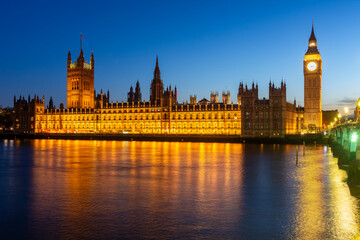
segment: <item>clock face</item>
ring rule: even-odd
[[[312,62],[308,63],[307,67],[309,71],[314,71],[317,67],[316,63],[315,62]]]

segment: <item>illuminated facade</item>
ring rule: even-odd
[[[16,129],[22,131],[28,129],[35,133],[49,132],[56,133],[118,133],[147,134],[219,134],[240,135],[246,137],[279,137],[289,134],[295,134],[306,128],[321,128],[322,124],[321,113],[321,58],[317,48],[317,44],[313,29],[309,41],[309,47],[304,59],[305,108],[286,102],[286,84],[282,82],[280,87],[275,87],[273,83],[269,85],[269,99],[258,99],[258,86],[253,84],[250,90],[240,82],[236,104],[231,103],[229,91],[222,93],[222,99],[220,103],[218,92],[211,92],[210,101],[205,98],[197,102],[196,95],[190,97],[190,104],[179,104],[177,100],[177,89],[170,86],[165,88],[162,80],[157,56],[150,91],[150,101],[146,102],[142,98],[139,81],[136,82],[135,92],[131,86],[126,102],[110,102],[110,93],[104,94],[102,90],[97,96],[94,90],[94,55],[91,53],[90,64],[86,64],[82,49],[76,62],[72,64],[70,50],[67,61],[67,107],[54,108],[52,102],[46,110],[43,102],[35,98],[33,102],[29,99],[27,103],[23,100],[14,101],[14,106],[17,113],[17,121],[21,121]],[[24,104],[31,105],[25,114],[19,113],[25,109]]]
[[[322,127],[322,122],[321,99],[321,88],[322,66],[322,60],[319,52],[317,48],[317,41],[314,32],[313,26],[311,34],[309,41],[308,49],[306,53],[303,61],[304,81],[304,109],[305,111],[304,122],[305,120],[304,127],[310,130],[319,131]]]
[[[177,134],[233,134],[240,135],[241,131],[241,118],[240,109],[237,104],[231,104],[227,105],[223,103],[203,105],[179,104],[169,107],[165,107],[155,103],[147,102],[131,103],[112,103],[101,109],[64,109],[46,110],[42,113],[36,115],[36,128],[35,132],[67,132],[72,133],[76,132],[83,133],[134,133],[147,134],[151,133],[158,134],[170,133]]]
[[[145,134],[221,134],[241,135],[241,118],[240,107],[236,104],[218,103],[207,104],[205,105],[194,102],[191,104],[177,104],[177,89],[172,90],[170,85],[165,91],[160,76],[159,62],[157,57],[151,88],[150,102],[141,101],[140,85],[138,81],[134,92],[132,88],[128,94],[128,102],[115,103],[109,102],[109,91],[107,96],[102,93],[95,98],[96,107],[92,108],[85,104],[81,107],[69,107],[66,109],[39,109],[35,116],[36,123],[34,131],[37,133],[45,132],[60,133],[122,133]],[[89,76],[93,76],[93,60],[90,69]],[[75,89],[76,94],[71,96],[77,97],[80,93],[79,89]],[[77,63],[82,62],[82,50]],[[68,82],[75,78],[68,75]],[[84,71],[80,63],[79,72]],[[70,58],[68,58],[68,72],[69,70],[69,62]],[[75,71],[71,76],[76,76]]]
[[[79,56],[76,62],[72,63],[70,50],[69,50],[67,62],[67,108],[95,108],[94,99],[94,94],[95,96],[94,87],[94,56],[92,52],[89,65],[87,62],[86,64],[83,53],[82,48],[81,48]]]

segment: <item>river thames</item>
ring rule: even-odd
[[[328,146],[307,146],[304,156],[300,145],[298,161],[296,165],[296,145],[164,142],[52,140],[2,140],[0,144],[0,233],[1,239],[106,239],[124,238],[139,239],[145,238],[176,239],[210,238],[215,239],[350,239],[360,234],[360,200],[351,195],[346,183],[347,173],[340,169]]]

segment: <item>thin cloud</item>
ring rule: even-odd
[[[357,100],[358,99],[354,99],[346,98],[346,97],[337,102],[339,103],[342,104],[340,103],[345,104],[356,104]]]

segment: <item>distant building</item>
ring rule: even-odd
[[[228,90],[225,94],[225,92],[222,92],[222,102],[225,104],[230,104],[231,100],[230,93]]]
[[[218,103],[219,101],[219,96],[218,92],[211,92],[211,94],[210,99],[211,103]]]
[[[322,113],[322,122],[324,126],[324,128],[325,128],[333,122],[335,122],[335,118],[338,118],[338,115],[339,113],[337,109],[335,110],[323,110]]]
[[[14,127],[15,132],[22,133],[33,133],[37,132],[36,127],[36,123],[42,120],[43,115],[45,111],[45,99],[43,96],[42,101],[36,94],[32,100],[29,95],[27,100],[20,96],[17,100],[14,96],[14,110],[15,114]],[[54,126],[48,126],[51,127],[56,127]]]
[[[211,103],[208,99],[204,98],[202,99],[197,103],[200,105],[207,105]]]
[[[190,95],[190,104],[192,105],[194,105],[198,102],[196,101],[197,99],[196,95],[192,95],[194,96]]]
[[[14,129],[14,119],[13,108],[9,108],[9,107],[3,109],[1,105],[0,106],[0,133],[5,132],[12,132]]]
[[[360,98],[359,98],[356,103],[355,109],[354,112],[354,120],[355,122],[359,122],[360,120]]]

